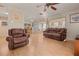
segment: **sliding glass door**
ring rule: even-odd
[[[33,23],[32,28],[33,26],[32,30],[33,28],[33,32],[35,32],[44,31],[46,28],[46,23]]]

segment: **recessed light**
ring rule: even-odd
[[[4,13],[7,14],[8,14],[8,12]]]

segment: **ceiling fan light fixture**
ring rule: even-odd
[[[8,15],[8,12],[5,12],[6,15]]]

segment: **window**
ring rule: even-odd
[[[54,24],[54,28],[57,28],[59,26],[59,22],[55,22]]]
[[[65,28],[65,21],[62,21],[61,25],[62,23],[61,27],[64,28]]]
[[[43,26],[43,32],[46,28],[46,23],[44,23]]]
[[[65,18],[60,18],[62,19],[56,19],[55,21],[51,22],[50,23],[50,27],[55,28],[65,28]]]

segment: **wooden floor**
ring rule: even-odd
[[[72,56],[73,54],[73,42],[72,41],[68,41],[64,42],[63,40],[63,42],[54,40],[52,39],[47,38],[43,37],[42,33],[33,33],[29,39],[30,41],[28,45],[14,50],[10,51],[8,48],[8,44],[6,40],[5,41],[5,37],[3,38],[2,36],[0,39],[0,55],[3,56],[7,56],[5,55],[9,56],[7,55],[14,56]]]

